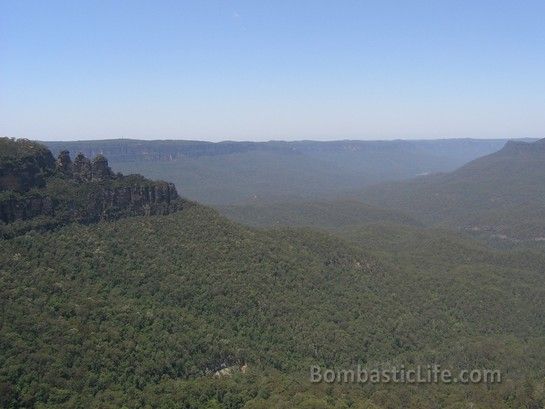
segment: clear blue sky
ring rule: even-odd
[[[221,140],[437,138],[442,137],[545,137],[545,1],[519,1],[441,0],[419,1],[210,1],[112,0],[108,1],[0,0],[0,135],[48,140],[129,137]]]

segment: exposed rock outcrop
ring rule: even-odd
[[[39,216],[58,217],[64,221],[93,222],[104,220],[112,220],[122,217],[140,215],[165,215],[180,209],[182,204],[173,184],[158,181],[155,185],[147,186],[103,187],[94,191],[79,200],[66,201],[47,195],[43,196],[38,194],[21,197],[13,196],[0,201],[0,220],[5,223],[10,223],[20,220],[28,220]],[[79,205],[81,199],[85,200],[85,205]]]
[[[103,220],[112,220],[123,217],[141,215],[164,215],[180,209],[185,202],[179,198],[174,184],[161,181],[153,182],[139,175],[124,176],[113,172],[104,156],[98,155],[91,161],[82,154],[78,154],[73,162],[68,151],[61,151],[56,161],[48,150],[44,157],[32,158],[32,154],[36,149],[27,155],[20,155],[24,160],[12,157],[4,151],[0,169],[0,181],[3,192],[0,198],[0,220],[6,224],[40,218],[47,221],[47,225],[58,225],[73,221],[87,223]],[[10,143],[18,143],[12,139]]]
[[[108,165],[107,159],[102,155],[97,155],[91,163],[91,178],[95,180],[106,180],[111,178],[114,176],[113,173]]]
[[[72,172],[72,162],[68,151],[65,150],[60,152],[56,162],[56,169],[61,172],[67,174],[71,174]]]
[[[65,150],[60,152],[56,164],[56,170],[81,182],[86,182],[94,180],[99,181],[107,180],[116,178],[116,176],[109,166],[108,161],[103,155],[98,155],[91,161],[81,153],[77,155],[74,162],[72,163],[69,152]]]
[[[73,173],[76,179],[83,181],[91,179],[91,164],[90,160],[85,157],[81,152],[76,157],[74,161],[73,168]]]

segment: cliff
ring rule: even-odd
[[[5,237],[36,228],[42,229],[72,222],[89,223],[131,216],[165,214],[179,210],[186,202],[180,199],[173,184],[161,181],[151,181],[139,175],[123,175],[112,171],[106,158],[98,154],[92,161],[79,153],[73,162],[68,151],[61,151],[56,161],[49,150],[31,141],[2,138],[0,142],[0,233]]]

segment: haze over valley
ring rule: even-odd
[[[307,1],[132,0],[128,1],[0,0],[0,409],[545,409],[545,1]]]

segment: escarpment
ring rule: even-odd
[[[73,222],[90,223],[105,220],[114,220],[122,217],[166,214],[179,210],[186,202],[179,197],[174,184],[161,181],[151,181],[139,175],[123,175],[112,171],[106,158],[98,154],[92,161],[80,153],[72,160],[68,151],[61,151],[56,161],[50,151],[31,141],[2,138],[0,142],[0,219],[3,236],[14,230],[23,231],[39,227],[47,227]]]

